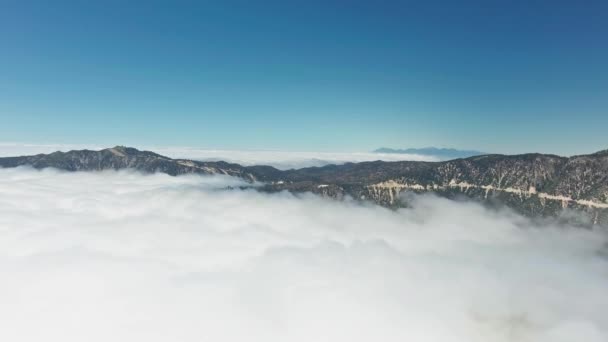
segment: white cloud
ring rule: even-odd
[[[312,195],[264,194],[251,190],[223,190],[240,182],[226,177],[145,175],[129,172],[67,173],[18,169],[0,169],[0,341],[367,341],[608,341],[606,235],[602,232],[555,226],[537,226],[513,213],[490,211],[472,203],[462,203],[424,196],[415,198],[414,208],[394,211],[375,206],[321,199]]]
[[[191,159],[207,161],[216,161],[221,160],[248,166],[253,165],[269,165],[281,169],[299,168],[332,164],[343,164],[349,162],[357,162],[381,160],[386,161],[400,161],[404,160],[423,161],[438,161],[437,157],[424,155],[408,154],[393,154],[362,152],[297,152],[262,150],[217,150],[186,147],[143,147],[138,148],[152,151],[173,158]],[[0,157],[24,155],[31,155],[41,153],[51,153],[57,151],[64,151],[84,149],[99,150],[105,147],[96,145],[56,144],[33,144],[11,143],[0,143]]]
[[[270,165],[282,170],[294,168],[299,168],[317,166],[322,166],[330,164],[343,164],[349,162],[358,162],[382,160],[385,161],[401,161],[405,160],[420,161],[438,161],[437,157],[412,154],[397,154],[362,152],[295,152],[263,150],[252,151],[240,150],[212,150],[192,148],[150,148],[155,152],[175,158],[182,158],[213,161],[222,160],[243,165]]]

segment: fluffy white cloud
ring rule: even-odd
[[[400,161],[404,160],[423,161],[438,161],[439,159],[433,156],[410,154],[395,154],[360,152],[296,152],[261,150],[217,150],[183,147],[143,147],[138,148],[152,151],[173,158],[193,159],[207,161],[217,161],[221,160],[244,165],[269,165],[281,169],[286,169],[328,165],[329,164],[343,164],[349,162],[357,162],[381,160],[386,161]],[[66,145],[54,144],[46,145],[11,143],[0,143],[0,157],[26,155],[83,149],[99,150],[105,147],[93,145]]]
[[[490,211],[477,205],[424,196],[415,198],[414,208],[393,211],[376,206],[326,200],[312,195],[264,194],[251,190],[238,190],[239,180],[222,177],[143,175],[129,172],[65,173],[49,170],[0,169],[0,340],[5,341],[357,341],[558,341],[608,341],[607,293],[608,267],[605,232],[549,225],[537,226],[513,213]]]

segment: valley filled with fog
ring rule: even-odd
[[[394,210],[355,201],[334,201],[309,194],[295,195],[288,193],[265,194],[252,189],[240,190],[241,181],[230,177],[147,175],[126,171],[68,173],[47,169],[0,169],[0,316],[2,341],[387,341],[608,341],[607,293],[608,267],[607,236],[601,229],[589,230],[548,223],[536,223],[507,211],[490,210],[473,203],[452,201],[429,196],[415,196],[412,208]]]

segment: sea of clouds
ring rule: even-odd
[[[390,153],[354,152],[315,152],[268,150],[235,150],[207,149],[188,147],[144,147],[138,149],[149,150],[168,157],[206,161],[224,161],[248,166],[255,165],[269,165],[282,170],[307,167],[322,166],[332,164],[342,164],[350,162],[359,162],[380,160],[385,161],[402,161],[406,160],[419,161],[438,161],[439,157],[426,155]],[[48,154],[57,151],[63,151],[87,149],[98,150],[113,146],[62,144],[34,144],[12,143],[0,143],[0,157],[31,155],[42,153]]]
[[[244,150],[215,150],[191,148],[152,148],[151,150],[161,154],[176,158],[192,159],[206,161],[218,161],[222,160],[247,166],[256,165],[269,165],[282,170],[303,168],[306,167],[318,167],[331,164],[336,164],[338,165],[351,162],[355,163],[360,162],[381,160],[384,161],[402,161],[406,160],[415,161],[437,161],[440,159],[434,156],[413,154],[383,153],[361,152],[296,152],[265,150],[248,151]]]
[[[241,191],[238,179],[223,177],[146,175],[130,172],[65,173],[53,170],[0,169],[0,341],[143,341],[349,341],[460,341],[465,342],[528,341],[533,342],[608,341],[608,257],[606,232],[548,224],[538,225],[507,211],[490,210],[473,203],[451,201],[429,196],[414,197],[412,208],[395,211],[354,201],[335,201],[308,194],[296,196],[288,193],[264,194],[251,189]]]

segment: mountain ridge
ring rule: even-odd
[[[310,192],[337,199],[348,198],[372,202],[388,207],[408,207],[408,200],[400,195],[404,192],[426,193],[431,192],[446,198],[466,197],[486,204],[501,203],[520,213],[534,217],[559,216],[568,211],[576,211],[594,224],[608,224],[608,150],[580,156],[566,157],[549,154],[531,153],[514,155],[489,154],[443,161],[375,161],[286,170],[281,170],[265,165],[246,166],[220,161],[200,161],[185,159],[173,159],[156,153],[123,146],[116,146],[98,151],[82,150],[25,156],[0,158],[0,167],[14,167],[27,165],[39,169],[50,167],[70,171],[87,171],[133,169],[148,173],[160,172],[175,176],[185,174],[222,174],[241,178],[251,183],[263,182],[257,189],[268,192],[287,191],[295,193]]]

